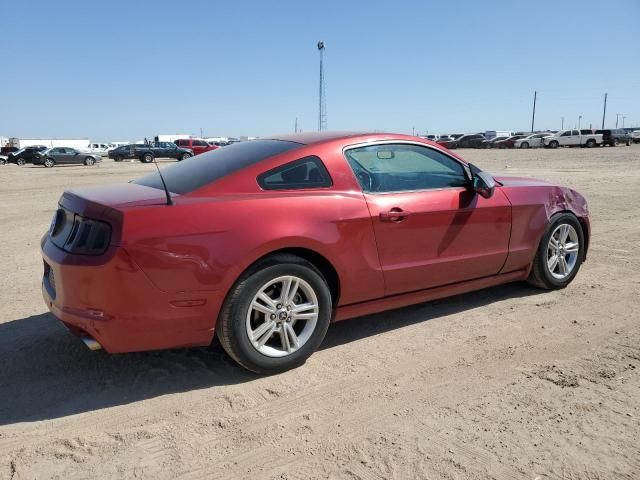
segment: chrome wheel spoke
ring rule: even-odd
[[[261,300],[270,310],[271,313],[271,311],[275,312],[276,310],[276,304],[274,300],[269,297],[266,293],[262,292],[256,297]]]
[[[285,331],[286,335],[289,339],[289,343],[291,347],[293,350],[297,350],[300,347],[298,337],[293,328],[291,324],[285,322],[283,330]]]
[[[285,352],[290,353],[291,351],[291,347],[290,340],[288,334],[284,325],[281,325],[279,332],[281,340],[282,347]]]
[[[252,339],[259,347],[263,346],[269,339],[272,336],[276,329],[276,323],[272,321],[269,321],[262,324],[253,332]]]
[[[579,244],[576,242],[572,242],[565,244],[565,245],[564,249],[565,253],[577,253],[579,250]]]
[[[280,303],[285,304],[285,305],[291,303],[297,292],[299,285],[299,279],[292,277],[288,277],[283,283],[280,298]]]
[[[560,272],[563,275],[567,275],[568,271],[568,267],[565,256],[560,256],[558,261]]]
[[[276,310],[276,309],[258,302],[259,301],[255,301],[251,303],[251,308],[266,315],[268,315],[275,314]]]
[[[548,261],[548,267],[550,272],[554,272],[555,269],[558,264],[559,258],[557,257],[559,256],[554,254]]]
[[[569,234],[570,226],[565,224],[561,226],[559,242],[560,241],[561,245],[565,243]]]

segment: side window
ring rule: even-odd
[[[576,136],[580,135],[580,132],[577,130],[573,130],[573,131],[572,135]]]
[[[464,169],[461,163],[434,149],[417,145],[407,144],[388,144],[361,147],[347,150],[345,155],[363,191],[375,193],[409,191],[464,187],[468,184]]]
[[[561,136],[571,136],[571,131],[567,131],[563,133],[562,132]]]
[[[309,156],[286,164],[275,168],[259,175],[257,180],[260,187],[265,190],[308,189],[330,187],[332,183],[330,176],[320,158],[313,156]]]

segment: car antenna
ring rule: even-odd
[[[155,165],[162,183],[166,197],[166,203],[169,207],[170,206],[174,205],[169,189],[167,187],[166,183],[157,163],[155,156],[153,158],[153,162]]]

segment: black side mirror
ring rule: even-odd
[[[486,172],[482,171],[474,172],[472,184],[473,186],[473,190],[481,196],[485,198],[490,198],[493,194],[495,190],[495,181],[493,177]]]

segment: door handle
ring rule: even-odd
[[[383,211],[379,213],[380,220],[388,222],[398,222],[402,221],[412,213],[397,207],[395,207],[387,211]]]

